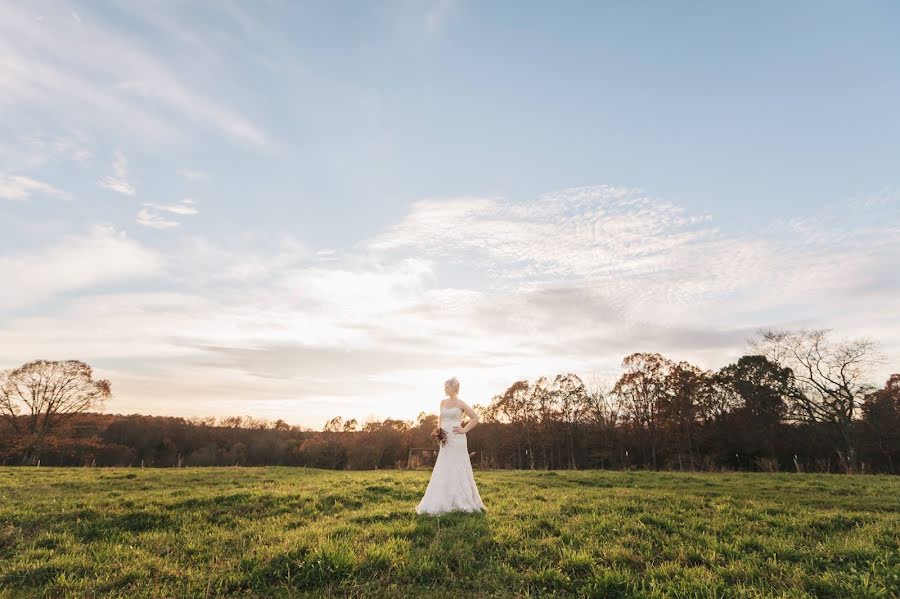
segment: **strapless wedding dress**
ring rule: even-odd
[[[424,495],[415,511],[420,514],[436,515],[454,511],[463,511],[468,512],[481,511],[485,509],[477,488],[473,473],[465,434],[454,433],[452,429],[456,426],[461,426],[463,412],[459,407],[441,408],[442,428],[447,432],[447,441],[440,449],[430,480]]]

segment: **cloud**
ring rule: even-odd
[[[126,157],[120,152],[116,152],[113,165],[114,176],[106,176],[97,183],[102,187],[125,195],[134,195],[135,189],[128,181],[128,163]]]
[[[0,24],[0,105],[27,106],[53,115],[64,109],[67,116],[78,119],[82,126],[100,129],[116,128],[141,135],[144,140],[172,140],[184,138],[185,123],[213,129],[236,141],[261,148],[267,141],[265,134],[247,118],[215,97],[188,84],[176,65],[166,64],[159,58],[160,52],[145,47],[121,33],[116,25],[104,22],[97,14],[80,14],[78,20],[64,14],[49,14],[39,20],[28,5],[4,7],[4,17]],[[58,98],[66,98],[64,107],[58,103]]]
[[[832,303],[836,297],[857,297],[861,289],[890,291],[898,280],[891,267],[900,257],[900,228],[884,210],[870,210],[866,216],[843,205],[823,209],[821,213],[759,232],[723,233],[708,215],[688,215],[678,206],[631,189],[602,186],[562,190],[526,203],[488,197],[417,201],[401,222],[364,244],[365,249],[384,255],[427,255],[446,263],[479,265],[499,288],[512,289],[564,284],[597,291],[608,305],[629,307],[625,317],[664,322],[719,317],[726,321],[734,316],[735,308],[758,314],[790,305],[809,305],[811,294],[830,293]]]
[[[427,393],[452,374],[462,378],[466,399],[481,404],[518,378],[573,371],[588,379],[598,372],[613,378],[624,355],[633,351],[656,351],[714,369],[738,358],[757,329],[770,326],[831,326],[849,336],[868,335],[883,342],[887,355],[900,356],[895,306],[900,284],[894,265],[900,260],[900,236],[889,204],[873,203],[866,208],[827,207],[805,219],[737,233],[719,231],[714,220],[634,190],[600,186],[560,191],[527,201],[486,198],[434,199],[416,203],[398,223],[352,250],[309,247],[292,237],[240,234],[224,243],[197,236],[173,237],[167,258],[156,256],[155,268],[133,266],[109,280],[90,281],[85,274],[70,275],[79,293],[63,295],[67,287],[54,270],[39,277],[49,289],[29,296],[66,298],[41,317],[17,317],[0,324],[0,359],[10,363],[41,355],[68,354],[88,360],[117,382],[122,410],[168,413],[245,413],[252,409],[318,427],[330,415],[411,417],[432,405]],[[164,274],[159,289],[125,290],[118,284],[126,271]],[[155,218],[174,222],[197,208],[189,203],[145,206]],[[18,278],[43,260],[10,256],[2,276]],[[124,256],[126,251],[95,247],[91,255]],[[132,240],[115,238],[135,252]],[[194,397],[189,408],[180,399]]]
[[[391,342],[384,346],[356,325],[390,317],[392,309],[413,303],[430,276],[426,265],[405,261],[393,266],[344,267],[332,269],[299,265],[290,268],[286,259],[270,256],[285,266],[265,279],[211,279],[199,276],[194,267],[172,259],[170,277],[189,277],[201,285],[189,293],[97,291],[93,294],[82,293],[39,317],[22,317],[0,323],[0,360],[5,364],[19,363],[24,355],[75,355],[92,363],[108,377],[108,370],[116,373],[117,409],[145,412],[148,405],[162,405],[160,398],[192,397],[208,402],[207,413],[219,413],[224,402],[237,402],[239,396],[282,401],[283,416],[305,421],[313,414],[316,423],[345,401],[358,401],[362,386],[388,393],[407,386],[364,379],[385,375],[383,368],[415,368],[430,362],[421,347],[403,348]],[[219,268],[233,257],[224,253],[218,256]],[[170,404],[160,412],[178,411]],[[354,368],[365,368],[365,373],[352,374]],[[409,402],[417,401],[406,388]],[[235,411],[247,411],[244,402]],[[332,364],[324,369],[326,355]],[[359,418],[372,411],[368,406]],[[396,407],[407,412],[410,405]]]
[[[126,181],[112,177],[105,177],[97,183],[102,187],[124,195],[133,195],[135,191],[134,187]]]
[[[706,217],[687,217],[677,206],[640,194],[639,190],[602,186],[574,189],[543,196],[532,202],[515,202],[499,199],[467,198],[416,202],[403,221],[368,244],[369,249],[384,250],[407,247],[445,256],[457,256],[470,252],[480,254],[496,267],[503,266],[510,277],[523,278],[537,275],[561,277],[610,275],[620,272],[648,272],[662,267],[669,252],[698,245],[716,237],[716,230],[706,224]],[[510,263],[517,265],[517,269],[508,269]]]
[[[150,208],[141,208],[138,213],[136,220],[138,224],[149,227],[159,229],[165,229],[174,228],[180,226],[179,221],[168,220],[161,216]]]
[[[70,160],[80,166],[84,167],[90,164],[94,156],[85,136],[79,130],[62,135],[54,136],[32,135],[23,135],[11,138],[7,141],[0,141],[0,163],[8,165],[8,170],[23,172],[41,168],[60,159]]]
[[[432,302],[417,306],[428,322],[439,322],[442,311],[452,310],[482,336],[472,344],[502,357],[502,347],[528,348],[536,355],[566,355],[569,363],[586,366],[585,358],[615,355],[630,351],[670,351],[713,368],[743,349],[744,341],[759,327],[808,325],[844,327],[847,331],[871,331],[872,321],[888,325],[876,337],[892,344],[890,330],[900,333],[896,319],[891,323],[891,298],[900,292],[900,279],[895,266],[900,260],[900,230],[890,202],[866,202],[866,213],[846,203],[828,206],[806,218],[755,231],[724,234],[709,215],[691,215],[675,205],[631,189],[602,186],[562,190],[523,203],[499,198],[432,199],[415,203],[402,221],[362,245],[384,259],[414,254],[434,259],[438,275],[448,266],[488,275],[481,294],[453,293],[452,307]]]
[[[0,255],[0,280],[13,282],[14,293],[0,294],[0,306],[6,309],[32,307],[65,292],[72,292],[114,283],[148,278],[160,274],[164,261],[161,256],[145,248],[121,232],[105,227],[95,227],[87,235],[72,235],[49,247],[34,252]]]
[[[323,248],[316,251],[315,254],[319,261],[322,262],[332,261],[337,259],[337,253],[335,249],[329,248]]]
[[[154,205],[157,209],[180,215],[194,215],[198,214],[198,211],[193,200],[185,198],[187,199],[182,200],[176,204],[172,205]]]
[[[181,223],[175,220],[168,220],[160,213],[168,213],[182,216],[191,215],[195,215],[199,212],[195,205],[194,201],[190,199],[184,199],[177,203],[170,205],[166,205],[147,203],[139,210],[136,221],[139,224],[153,228],[162,229],[166,229],[178,227]]]
[[[25,176],[0,173],[0,198],[15,201],[27,200],[34,193],[64,197],[68,195],[64,192],[47,183]]]
[[[249,232],[235,235],[222,242],[200,235],[186,235],[179,239],[180,247],[178,264],[182,266],[175,275],[180,279],[194,279],[197,273],[209,273],[205,280],[219,284],[260,286],[293,272],[312,260],[312,252],[293,236]]]
[[[493,198],[465,198],[416,202],[402,222],[364,244],[370,251],[390,253],[422,253],[460,264],[479,263],[501,286],[540,282],[579,281],[604,289],[608,294],[628,297],[630,302],[642,301],[649,310],[662,298],[683,305],[733,290],[740,284],[739,279],[766,266],[768,247],[756,240],[723,237],[706,215],[688,215],[677,206],[642,194],[639,190],[605,186],[572,189],[545,195],[526,203]]]
[[[134,187],[126,181],[112,177],[105,177],[96,183],[105,189],[126,195],[134,195]]]

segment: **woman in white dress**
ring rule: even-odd
[[[440,446],[439,452],[430,481],[423,497],[416,508],[418,514],[437,515],[453,511],[475,512],[485,510],[477,488],[472,469],[467,444],[466,433],[476,426],[479,420],[476,413],[466,403],[459,399],[459,382],[454,377],[445,383],[446,399],[441,400],[438,425],[446,434],[446,442]],[[464,412],[469,418],[467,424],[462,427],[462,416]]]

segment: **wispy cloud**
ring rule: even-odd
[[[0,173],[0,198],[8,200],[19,201],[29,199],[33,193],[40,194],[67,197],[68,194],[56,188],[48,183],[25,176]]]
[[[126,181],[110,176],[102,178],[98,183],[99,186],[112,191],[125,195],[133,195],[135,191],[134,187]]]
[[[137,223],[149,227],[159,229],[168,229],[177,227],[181,224],[179,221],[168,219],[164,216],[165,213],[183,216],[190,215],[195,215],[199,212],[193,200],[189,199],[184,199],[177,203],[168,205],[149,203],[144,204],[139,211],[136,219]]]
[[[67,236],[56,243],[39,251],[0,255],[0,280],[15,282],[15,293],[0,294],[0,305],[7,309],[33,306],[62,293],[94,288],[100,285],[149,277],[159,274],[164,261],[160,255],[142,246],[120,231],[106,227],[95,227],[87,234]]]
[[[634,293],[656,299],[659,293],[686,303],[696,301],[698,294],[731,289],[737,274],[715,258],[730,252],[732,260],[740,261],[745,271],[758,267],[753,263],[765,259],[765,249],[757,243],[723,237],[705,215],[689,215],[671,203],[649,197],[634,189],[603,186],[573,189],[545,195],[533,201],[517,202],[500,199],[466,198],[417,202],[400,223],[366,244],[373,251],[422,252],[462,264],[476,260],[494,276],[499,285],[586,279],[611,291],[617,290],[635,299]]]
[[[136,192],[132,184],[128,182],[128,163],[126,157],[121,152],[117,152],[113,164],[114,175],[105,177],[98,182],[98,186],[126,195],[132,195]]]
[[[0,142],[0,163],[11,165],[9,170],[24,172],[45,166],[61,159],[69,160],[82,167],[88,167],[93,160],[94,154],[85,135],[78,131],[70,131],[60,135],[22,135]]]
[[[152,228],[159,229],[168,229],[180,226],[179,221],[168,220],[158,214],[149,208],[141,208],[138,213],[136,220],[138,224]]]
[[[0,105],[29,105],[34,109],[55,113],[63,109],[70,118],[77,117],[82,126],[105,130],[111,127],[139,134],[146,140],[177,139],[184,135],[185,125],[199,126],[216,130],[239,142],[261,148],[267,141],[265,134],[241,113],[187,82],[175,68],[159,59],[156,54],[119,32],[116,26],[105,23],[97,15],[53,13],[39,18],[30,5],[9,5],[4,7],[4,17],[0,22]],[[65,106],[59,105],[59,98],[65,98]]]
[[[708,215],[691,215],[669,202],[651,198],[635,190],[602,186],[564,190],[527,202],[472,198],[422,201],[415,204],[402,221],[366,244],[367,249],[386,255],[427,255],[448,264],[479,265],[497,290],[512,293],[550,288],[581,289],[595,297],[601,314],[605,306],[618,309],[617,318],[624,323],[652,322],[691,326],[704,321],[713,326],[754,323],[772,325],[774,313],[785,319],[802,314],[816,317],[859,302],[862,289],[869,301],[879,302],[900,288],[893,264],[900,262],[900,228],[878,211],[863,222],[861,215],[850,216],[847,208],[834,207],[800,221],[787,222],[788,234],[776,235],[770,230],[746,231],[739,235],[722,233]]]
[[[337,259],[336,250],[329,248],[324,248],[317,250],[315,254],[319,261],[331,261]]]

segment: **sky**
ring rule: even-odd
[[[248,415],[318,428],[330,417],[411,419],[437,408],[446,378],[458,376],[464,401],[483,405],[515,380],[572,371],[592,383],[614,380],[624,355],[645,350],[717,370],[746,352],[760,328],[831,328],[837,338],[871,338],[879,344],[882,360],[872,371],[873,384],[900,370],[900,8],[897,2],[565,2],[432,0],[364,2],[98,1],[0,2],[0,370],[35,359],[80,359],[113,384],[106,412],[190,416]]]

